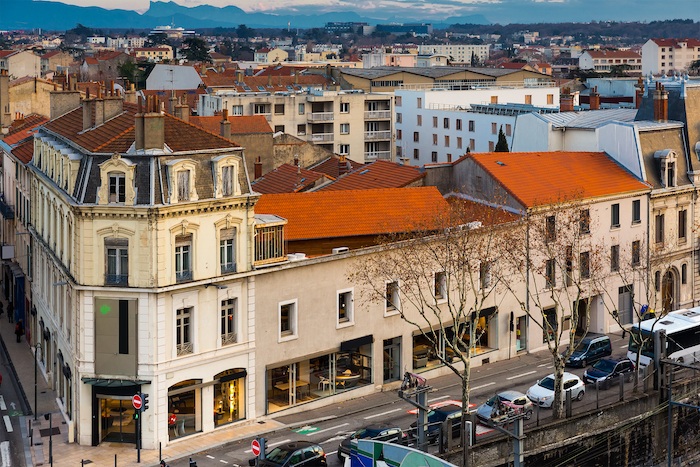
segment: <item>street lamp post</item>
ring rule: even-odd
[[[38,357],[38,353],[42,347],[39,341],[35,345],[35,354],[34,377],[34,419],[36,422],[38,414],[37,395],[37,375]]]

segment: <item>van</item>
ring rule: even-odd
[[[612,354],[612,345],[609,337],[605,335],[587,335],[575,346],[575,350],[566,362],[566,366],[586,367],[587,365]]]

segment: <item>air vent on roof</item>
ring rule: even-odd
[[[359,173],[360,175],[368,173],[370,170],[368,169],[366,169],[364,170]]]
[[[338,247],[332,249],[332,254],[337,254],[344,253],[349,251],[349,247]]]
[[[496,161],[496,165],[497,164],[501,166],[505,166],[506,164],[504,162],[500,161]]]

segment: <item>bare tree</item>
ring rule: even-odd
[[[595,216],[591,211],[596,209],[594,205],[584,202],[576,192],[572,195],[539,205],[529,211],[520,223],[503,236],[504,246],[499,250],[505,252],[500,261],[505,264],[497,270],[507,274],[498,281],[517,302],[530,319],[530,323],[541,329],[543,342],[551,354],[554,367],[554,400],[552,405],[554,418],[561,418],[564,414],[563,375],[565,371],[565,363],[575,350],[577,332],[584,335],[588,330],[593,297],[600,295],[595,278],[605,274],[603,249],[597,236],[591,234],[596,228]],[[530,340],[538,337],[530,331]]]
[[[361,295],[376,302],[386,303],[388,308],[395,309],[404,321],[411,324],[429,346],[431,354],[461,379],[462,415],[465,420],[469,405],[469,386],[472,356],[479,352],[479,343],[486,330],[478,324],[484,320],[483,310],[496,306],[496,291],[500,288],[496,278],[502,276],[495,270],[499,265],[497,247],[502,243],[497,239],[503,223],[512,222],[516,217],[504,211],[461,200],[453,202],[449,211],[441,213],[432,225],[415,229],[411,232],[381,238],[381,252],[370,256],[356,269],[349,273],[350,280],[362,286]],[[462,447],[466,438],[462,429]]]

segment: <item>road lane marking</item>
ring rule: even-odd
[[[11,421],[9,416],[8,415],[4,415],[3,418],[5,424],[6,430],[8,433],[13,432],[13,429]]]
[[[628,346],[628,344],[621,346],[621,348],[627,348]]]
[[[222,459],[218,461],[222,462],[220,463],[228,464],[228,461]]]
[[[537,372],[533,370],[533,371],[528,372],[517,375],[512,376],[505,379],[510,380],[520,378],[526,376],[536,373]]]
[[[346,423],[339,425],[325,429],[316,431],[312,433],[307,434],[306,436],[309,436],[322,433],[325,432],[335,430],[343,427],[349,425],[349,423]]]
[[[279,441],[280,442],[266,444],[266,446],[267,448],[272,447],[289,442],[292,440],[290,439],[285,439],[287,440]],[[252,453],[252,449],[250,449],[245,451],[243,452],[245,453]]]
[[[0,460],[2,461],[2,465],[5,466],[10,466],[11,464],[10,449],[10,445],[9,441],[4,441],[0,443]]]
[[[210,455],[206,455],[206,457],[213,460],[214,458],[215,460],[215,457]]]
[[[7,410],[7,407],[4,400],[4,396],[0,395],[0,410],[4,411]]]
[[[395,409],[372,415],[363,418],[366,420],[389,414],[392,413],[403,410],[403,408],[399,408]]]
[[[441,396],[430,399],[427,401],[430,403],[440,400],[450,397],[449,395],[444,395],[446,396]]]
[[[491,382],[479,386],[473,387],[470,388],[470,391],[481,389],[486,387],[491,386],[496,384],[495,382]]]

